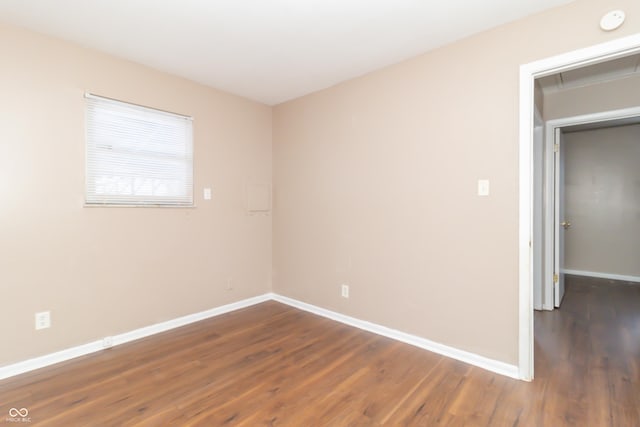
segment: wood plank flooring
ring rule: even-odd
[[[28,408],[32,426],[403,426],[606,426],[625,427],[640,426],[640,287],[569,276],[565,299],[560,311],[536,313],[536,379],[532,384],[510,379],[414,347],[352,328],[275,302],[269,302],[0,382],[0,425],[24,425],[8,421],[8,408]]]

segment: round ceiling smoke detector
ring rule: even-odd
[[[611,31],[616,29],[620,27],[623,23],[625,19],[625,15],[624,11],[620,10],[615,10],[609,12],[602,17],[600,22],[600,26],[602,30],[607,31]]]

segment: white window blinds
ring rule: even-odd
[[[86,171],[86,203],[90,205],[138,205],[191,206],[193,202],[193,160],[192,119],[188,117],[87,94]]]

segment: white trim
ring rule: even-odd
[[[624,275],[608,273],[595,272],[578,270],[566,269],[562,269],[563,273],[572,275],[599,278],[631,282],[636,282],[640,283],[640,276],[636,276]]]
[[[445,345],[420,337],[396,330],[380,325],[345,315],[280,295],[274,294],[273,299],[279,302],[332,320],[389,338],[445,356],[454,359],[479,367],[498,374],[518,379],[520,380],[518,366],[509,364]]]
[[[519,173],[519,314],[518,362],[520,379],[533,380],[533,273],[532,269],[533,259],[532,237],[533,233],[533,178],[532,173],[534,112],[534,81],[533,74],[526,66],[522,66],[520,72],[520,120]]]
[[[534,345],[533,326],[533,290],[532,253],[531,245],[541,243],[531,241],[533,220],[532,167],[533,121],[534,96],[533,85],[536,78],[631,54],[640,51],[640,33],[626,37],[526,64],[520,66],[519,141],[519,306],[519,367],[520,377],[527,380],[533,379],[533,349]]]
[[[103,349],[101,340],[99,340],[53,353],[0,367],[0,380],[45,367],[82,356],[99,351]]]
[[[208,310],[192,314],[138,329],[111,337],[113,346],[122,344],[203,320],[270,300],[273,296],[268,293],[262,295],[232,303]],[[103,341],[102,339],[57,352],[16,363],[0,367],[0,380],[72,359],[103,350]]]
[[[262,295],[182,317],[138,329],[111,337],[112,346],[119,345],[223,314],[267,301],[272,300],[364,330],[402,342],[503,375],[514,378],[520,378],[517,366],[509,364],[451,347],[416,336],[373,323],[358,319],[273,293],[267,293]],[[103,339],[6,366],[0,367],[0,380],[93,353],[103,350]]]

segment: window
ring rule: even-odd
[[[86,204],[91,205],[136,205],[193,206],[193,161],[192,118],[87,94],[86,174]]]

